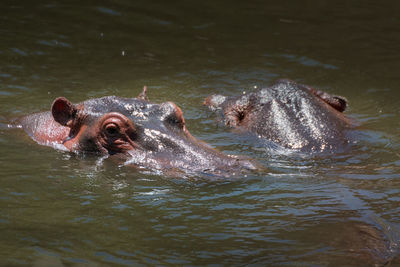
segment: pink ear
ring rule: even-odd
[[[63,97],[60,97],[55,99],[52,105],[52,113],[54,120],[64,126],[67,126],[68,122],[74,119],[75,116],[77,111],[76,107],[67,99]]]

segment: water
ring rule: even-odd
[[[1,1],[0,6],[0,235],[0,265],[73,266],[102,264],[129,265],[193,265],[218,264],[225,265],[342,266],[383,264],[387,261],[399,266],[400,215],[400,97],[398,73],[400,58],[398,51],[400,22],[398,2],[355,1],[256,1],[236,3],[231,1],[151,1],[116,1],[64,2]],[[106,159],[77,156],[37,145],[19,129],[6,129],[10,120],[34,112],[48,110],[55,97],[64,96],[74,102],[106,95],[133,97],[139,94],[144,84],[148,86],[150,99],[154,102],[173,101],[182,108],[189,129],[194,136],[229,154],[238,154],[257,159],[267,170],[245,177],[217,180],[175,177],[130,168]],[[347,114],[361,123],[355,132],[358,142],[350,151],[329,155],[300,155],[266,149],[261,143],[232,133],[215,122],[214,118],[200,103],[210,94],[236,95],[270,84],[278,78],[289,78],[335,94],[346,96],[350,104]]]

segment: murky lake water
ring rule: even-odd
[[[258,160],[267,170],[235,179],[213,180],[164,176],[156,173],[140,171],[106,160],[78,156],[37,145],[21,130],[0,128],[0,265],[75,266],[96,264],[147,265],[202,265],[214,263],[224,265],[342,266],[382,264],[392,260],[392,266],[399,266],[400,226],[400,82],[399,78],[400,6],[396,1],[309,1],[244,1],[237,3],[230,1],[136,1],[117,0],[84,2],[58,1],[1,1],[0,9],[0,124],[33,112],[48,110],[55,97],[64,96],[74,102],[107,95],[134,97],[147,85],[151,102],[173,101],[182,108],[189,129],[194,136],[229,154],[238,154]],[[215,118],[201,104],[206,96],[213,93],[236,95],[270,84],[278,78],[288,78],[348,98],[350,106],[346,114],[362,123],[354,133],[358,141],[350,151],[329,155],[300,155],[267,150],[258,142],[234,134],[215,123]],[[375,229],[386,238],[387,249],[376,248],[379,238],[366,229]]]

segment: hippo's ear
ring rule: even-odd
[[[77,112],[77,108],[67,99],[63,97],[58,97],[60,98],[56,98],[52,105],[52,115],[55,121],[59,123],[64,126],[68,126],[68,123],[73,120]]]
[[[329,103],[332,107],[341,112],[345,111],[347,107],[347,99],[342,96],[334,96],[333,99],[333,101]]]
[[[310,92],[321,99],[335,109],[340,112],[344,112],[346,110],[348,103],[347,99],[345,97],[334,95],[329,94],[325,92],[311,88],[306,86],[306,88],[310,90]]]
[[[346,109],[348,104],[347,99],[341,96],[331,95],[330,95],[326,93],[320,96],[320,98],[328,104],[335,109],[340,112],[344,112]]]
[[[147,94],[147,86],[145,86],[144,85],[143,90],[137,97],[139,99],[146,100],[144,101],[149,101]]]

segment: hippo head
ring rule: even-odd
[[[110,96],[85,101],[78,104],[73,104],[64,97],[56,98],[52,105],[51,111],[32,115],[24,120],[23,126],[32,137],[40,143],[59,147],[77,153],[94,153],[104,155],[119,155],[126,158],[125,163],[152,169],[165,170],[182,170],[187,173],[192,171],[204,173],[221,174],[236,172],[247,169],[254,169],[253,164],[246,160],[239,159],[233,156],[225,155],[193,137],[187,129],[182,111],[176,104],[169,102],[159,104],[149,103],[145,90],[136,98],[125,98]]]
[[[346,130],[351,127],[351,122],[342,112],[347,108],[347,100],[343,97],[329,94],[306,85],[299,84],[287,79],[279,80],[271,86],[233,97],[228,97],[220,95],[211,95],[203,102],[207,107],[218,114],[222,119],[225,125],[238,130],[255,134],[260,138],[282,147],[307,152],[332,151],[347,145],[349,141],[346,135]]]
[[[159,104],[150,104],[145,100],[137,98],[123,98],[111,96],[101,98],[88,100],[82,103],[75,105],[63,97],[58,98],[53,102],[52,109],[52,115],[55,121],[64,126],[70,129],[68,136],[63,140],[63,144],[68,150],[76,152],[90,152],[113,155],[119,153],[125,154],[135,150],[142,150],[158,152],[167,147],[171,150],[178,150],[183,139],[192,141],[193,138],[187,130],[181,109],[171,102]]]

